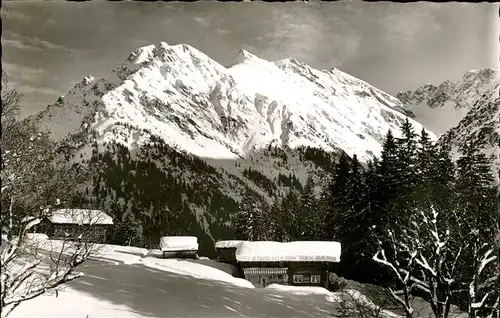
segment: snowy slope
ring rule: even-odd
[[[118,141],[132,148],[147,142],[148,134],[132,131],[119,123],[131,124],[161,137],[168,144],[200,157],[219,159],[232,159],[245,156],[265,148],[272,143],[284,148],[295,148],[302,145],[314,146],[329,151],[342,149],[351,155],[356,153],[362,160],[381,153],[380,141],[390,128],[398,135],[398,126],[407,117],[400,111],[403,106],[401,102],[368,84],[336,69],[329,71],[316,70],[293,59],[269,62],[243,50],[239,52],[231,66],[225,67],[198,50],[185,44],[172,46],[163,42],[137,49],[105,79],[95,79],[89,76],[35,118],[41,125],[51,132],[53,139],[62,140],[69,135],[87,134],[93,131],[97,132],[98,141]],[[422,125],[412,121],[418,131]]]
[[[301,294],[283,293],[278,290],[256,289],[249,281],[234,277],[218,267],[233,266],[212,261],[171,259],[164,259],[147,256],[146,249],[111,245],[103,245],[96,258],[103,261],[88,261],[78,268],[84,273],[82,277],[66,285],[57,295],[49,293],[23,303],[10,316],[17,318],[26,318],[37,317],[44,318],[121,317],[128,318],[151,317],[308,317],[322,317],[334,311],[337,300],[328,293],[320,294]],[[61,241],[50,241],[49,246],[60,245]]]
[[[500,168],[500,97],[492,100],[491,96],[484,96],[475,102],[473,106],[462,120],[454,127],[440,137],[438,143],[443,146],[449,147],[454,157],[458,157],[460,148],[469,143],[477,144],[481,145],[482,152],[492,161],[492,170],[497,182]]]
[[[142,248],[111,245],[102,245],[95,256],[96,261],[89,261],[78,267],[83,276],[59,289],[58,293],[48,293],[23,303],[8,317],[17,318],[53,318],[112,317],[129,318],[152,317],[308,317],[323,317],[339,314],[338,304],[342,300],[346,300],[349,307],[361,304],[376,308],[375,302],[366,295],[373,295],[368,291],[370,286],[350,281],[348,287],[342,292],[331,292],[321,287],[270,285],[265,288],[255,288],[249,281],[231,276],[224,267],[233,266],[210,260],[188,260],[155,258],[161,251],[149,251]],[[413,304],[417,312],[430,311],[429,305],[416,297]],[[402,317],[398,308],[390,307],[394,312],[383,310],[380,317]],[[61,247],[61,241],[47,241],[48,246],[56,249]],[[42,236],[37,234],[36,238],[42,240]],[[452,313],[457,313],[456,308],[452,308]]]
[[[405,106],[405,107],[414,114],[414,118],[437,135],[441,135],[449,129],[456,126],[465,117],[476,101],[483,97],[485,97],[491,101],[498,97],[500,85],[500,74],[498,70],[488,69],[482,69],[478,70],[471,70],[465,73],[460,81],[453,82],[448,80],[437,86],[431,84],[427,84],[415,90],[401,92],[396,96]]]

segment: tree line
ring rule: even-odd
[[[499,296],[498,291],[498,198],[489,160],[480,150],[483,145],[473,142],[460,149],[460,158],[454,163],[446,146],[434,144],[425,130],[417,133],[407,119],[401,126],[401,138],[396,138],[390,130],[385,137],[381,156],[362,165],[356,155],[350,157],[344,152],[334,164],[327,183],[322,189],[315,189],[315,181],[310,175],[302,191],[291,189],[283,199],[278,199],[272,204],[257,202],[245,196],[235,217],[235,231],[238,239],[287,241],[300,240],[334,240],[342,242],[342,259],[338,271],[342,276],[359,281],[382,284],[388,287],[395,300],[405,308],[408,317],[413,317],[411,297],[418,295],[429,301],[436,317],[447,317],[452,303],[458,305],[472,317],[498,317]]]

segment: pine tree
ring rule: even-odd
[[[349,180],[350,158],[346,153],[342,153],[338,161],[334,166],[334,172],[329,185],[326,196],[325,227],[325,237],[332,239],[338,238],[337,237],[338,224],[336,222],[337,215],[342,214],[344,211],[347,204],[347,191],[346,186]]]
[[[362,203],[361,212],[364,218],[364,226],[369,229],[366,239],[370,244],[367,243],[366,249],[372,251],[376,241],[377,233],[382,229],[381,214],[383,210],[385,202],[381,200],[380,194],[378,192],[380,182],[380,177],[377,172],[377,168],[379,165],[379,160],[375,158],[367,163],[367,167],[363,174],[363,178],[365,189],[362,198]],[[363,251],[361,251],[359,255],[363,256]],[[369,257],[371,257],[371,253],[370,251]]]
[[[368,204],[371,211],[373,224],[375,230],[374,234],[383,232],[389,224],[389,220],[394,217],[397,205],[397,191],[402,179],[400,172],[400,165],[398,161],[398,149],[396,141],[391,131],[389,130],[384,141],[380,161],[378,161],[376,168],[376,175],[377,175],[375,187],[370,199],[374,204]]]
[[[462,157],[457,160],[457,173],[456,187],[458,210],[460,217],[459,225],[462,233],[461,238],[467,240],[467,260],[462,262],[461,275],[461,280],[467,283],[469,292],[468,306],[469,316],[476,317],[478,310],[488,305],[492,305],[498,297],[498,279],[497,266],[494,266],[494,259],[490,257],[498,251],[496,232],[498,224],[498,204],[497,191],[493,184],[494,179],[490,169],[490,163],[486,156],[479,151],[480,144],[469,143],[462,150]]]
[[[431,190],[431,200],[436,209],[443,215],[448,215],[455,210],[456,200],[457,194],[455,193],[456,169],[455,165],[447,149],[441,148],[435,152],[436,157],[434,159],[430,174]]]
[[[254,241],[265,240],[270,232],[266,226],[265,221],[264,206],[261,200],[256,201],[255,198],[249,190],[247,190],[242,200],[239,211],[236,216],[235,233],[238,239]]]
[[[116,244],[122,245],[126,245],[130,246],[134,241],[137,229],[137,226],[132,218],[131,214],[129,212],[120,223],[119,221],[117,225],[114,228],[113,233],[111,233],[112,237],[112,242]]]
[[[304,240],[308,239],[311,240],[318,237],[317,229],[320,224],[319,215],[317,208],[317,204],[316,199],[314,192],[314,180],[311,174],[307,179],[306,184],[301,194],[300,201],[300,209],[296,217],[296,223],[302,231],[299,237]]]
[[[234,226],[234,231],[236,239],[242,240],[246,240],[248,239],[247,234],[247,223],[249,219],[249,213],[243,205],[243,201],[235,215]]]
[[[438,156],[435,145],[432,142],[426,130],[422,129],[419,140],[416,158],[416,169],[417,182],[415,192],[415,198],[419,206],[423,208],[428,207],[433,203],[432,197],[435,174]]]
[[[346,259],[348,263],[354,262],[357,257],[358,259],[365,247],[365,242],[369,235],[369,228],[367,225],[364,212],[364,200],[363,196],[366,191],[363,180],[363,170],[355,154],[350,163],[348,183],[345,185],[346,189],[346,201],[344,206],[337,215],[336,220],[338,227],[338,238],[342,243],[342,249],[343,259]]]
[[[460,194],[462,204],[468,208],[473,208],[473,207],[487,210],[491,205],[491,200],[486,200],[491,197],[492,185],[494,180],[490,168],[490,163],[486,156],[479,151],[479,147],[471,143],[463,149],[463,156],[457,160],[458,176],[456,187],[457,192]]]
[[[393,198],[400,183],[401,177],[399,169],[400,167],[398,155],[398,147],[395,139],[391,131],[388,132],[384,141],[380,160],[377,167],[377,172],[380,177],[382,194],[388,199]]]
[[[280,202],[277,197],[269,207],[268,212],[268,217],[267,221],[269,240],[276,241],[280,241],[283,230],[282,221],[279,217],[280,209]]]
[[[397,174],[399,180],[397,190],[396,209],[398,214],[401,215],[407,216],[409,210],[415,206],[415,191],[418,183],[417,164],[417,155],[418,149],[417,140],[417,136],[412,125],[407,118],[401,126],[402,137],[397,140],[397,156],[398,160],[397,165],[398,169]]]
[[[349,178],[347,186],[347,203],[348,209],[356,213],[360,213],[361,204],[361,200],[364,189],[363,180],[363,170],[361,165],[357,157],[357,155],[353,155],[350,165],[349,174]]]
[[[298,195],[296,190],[290,189],[287,194],[282,200],[279,209],[278,213],[275,215],[274,230],[276,234],[276,238],[278,241],[287,242],[291,241],[299,236],[299,229],[296,222],[296,215],[298,215],[299,206],[300,204]]]

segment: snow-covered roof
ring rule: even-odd
[[[285,243],[269,241],[257,241],[249,242],[245,241],[236,249],[236,257],[237,261],[246,262],[263,261],[276,262],[281,261],[298,262],[302,261],[333,262],[340,262],[341,250],[341,243],[332,241],[298,241]]]
[[[86,224],[93,225],[97,224],[102,225],[113,225],[113,219],[101,210],[79,209],[57,209],[50,213],[49,219],[52,223],[61,224],[80,224],[78,225]]]
[[[238,248],[241,244],[241,243],[245,241],[241,240],[222,240],[217,242],[216,241],[215,247],[218,248]]]
[[[168,236],[160,238],[160,247],[161,251],[183,251],[190,250],[188,251],[198,250],[198,246],[197,237],[193,236]]]

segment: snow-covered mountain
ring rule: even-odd
[[[500,82],[500,71],[492,69],[482,69],[478,70],[472,70],[465,73],[460,81],[453,82],[448,80],[438,85],[426,84],[417,89],[398,93],[397,98],[405,105],[403,106],[414,114],[414,119],[421,123],[431,131],[438,135],[441,135],[451,128],[456,126],[467,114],[478,100],[484,97],[488,100],[493,101],[499,96]]]
[[[38,115],[36,121],[49,130],[56,141],[72,135],[95,131],[99,142],[114,140],[133,148],[146,143],[149,137],[140,129],[145,129],[163,139],[167,144],[200,157],[216,159],[234,159],[244,157],[273,145],[284,149],[302,146],[312,146],[329,151],[341,149],[351,155],[356,153],[363,161],[380,154],[382,138],[391,128],[397,136],[399,126],[407,117],[399,100],[358,79],[336,69],[319,71],[293,59],[286,59],[275,62],[266,61],[244,50],[240,51],[230,66],[225,67],[190,45],[170,45],[163,43],[138,48],[106,78],[98,79],[88,76],[54,104]],[[132,130],[122,124],[132,124],[140,130]],[[422,126],[415,121],[411,120],[418,132]]]
[[[472,107],[465,116],[457,125],[449,130],[439,138],[438,144],[449,148],[456,159],[460,153],[460,149],[467,144],[473,144],[480,145],[480,148],[492,162],[492,170],[496,180],[498,182],[500,166],[500,97],[494,98],[489,95],[484,95],[483,97],[475,101]]]
[[[335,69],[319,71],[291,58],[271,63],[243,50],[239,51],[231,65],[223,66],[195,48],[185,45],[169,45],[163,42],[138,49],[104,78],[86,77],[46,110],[30,118],[51,134],[68,161],[88,166],[93,173],[88,184],[82,185],[84,196],[119,220],[130,216],[138,226],[138,245],[159,241],[157,235],[197,235],[200,239],[200,249],[209,256],[214,253],[213,240],[233,238],[232,219],[244,195],[251,195],[256,201],[269,203],[285,195],[288,189],[301,190],[308,175],[312,175],[318,189],[326,181],[336,155],[342,151],[350,155],[356,154],[363,162],[380,154],[384,136],[390,128],[397,137],[400,125],[408,118],[400,101],[361,80]],[[410,119],[418,132],[423,126]]]

